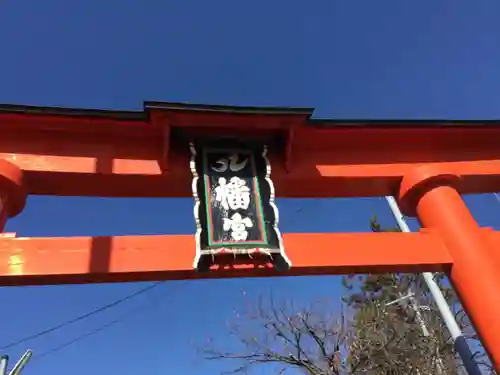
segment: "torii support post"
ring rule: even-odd
[[[494,365],[497,370],[500,364],[500,286],[499,253],[487,242],[488,238],[484,235],[469,211],[456,188],[459,184],[461,177],[441,171],[438,166],[425,166],[412,170],[403,180],[400,192],[400,199],[407,214],[412,215],[416,214],[424,227],[435,231],[441,235],[444,243],[453,259],[453,266],[450,273],[450,279],[458,294],[464,307],[482,339],[483,344],[489,353]]]
[[[200,273],[193,269],[196,237],[187,235],[44,238],[20,238],[5,234],[0,238],[0,285],[21,285],[235,277],[288,276],[353,273],[443,271],[448,273],[496,368],[500,373],[500,318],[500,267],[500,232],[478,227],[458,193],[500,192],[499,122],[381,121],[349,121],[311,120],[312,109],[228,107],[149,102],[143,112],[102,111],[0,105],[0,194],[0,230],[7,218],[22,211],[27,194],[104,196],[113,197],[193,197],[193,170],[190,166],[189,142],[193,140],[231,137],[268,144],[272,179],[277,195],[283,197],[357,197],[397,195],[406,213],[418,216],[424,227],[419,233],[299,233],[283,235],[284,248],[292,266],[288,272],[276,272],[268,263],[236,264],[230,259],[211,268],[212,272]]]

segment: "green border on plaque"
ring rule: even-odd
[[[258,176],[256,174],[256,165],[254,152],[250,150],[245,150],[225,148],[203,148],[202,155],[202,160],[204,184],[205,205],[208,236],[208,243],[209,247],[217,248],[221,246],[244,248],[247,247],[252,247],[255,245],[260,245],[269,246],[267,231],[265,224],[263,207],[260,189],[260,184]],[[217,242],[213,241],[213,230],[212,215],[209,213],[211,208],[208,202],[212,199],[208,189],[209,189],[207,158],[208,153],[237,153],[250,155],[253,174],[252,178],[254,186],[254,196],[257,200],[258,213],[261,231],[263,239],[262,241],[251,241],[233,242],[223,241]]]

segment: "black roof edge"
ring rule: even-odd
[[[136,120],[143,120],[147,117],[143,111],[108,110],[102,109],[80,109],[59,107],[39,106],[20,105],[4,104],[0,104],[0,113],[10,113],[33,114],[59,115],[66,116],[82,116],[95,117],[119,119]]]
[[[188,111],[219,112],[249,114],[299,115],[310,117],[314,110],[313,108],[281,107],[234,106],[220,105],[192,104],[177,102],[169,102],[147,101],[143,103],[144,111],[118,110],[94,109],[81,109],[58,107],[21,105],[7,104],[0,104],[0,112],[11,113],[38,114],[72,116],[85,116],[120,119],[139,120],[143,120],[147,118],[149,110],[156,109]]]
[[[238,113],[244,114],[297,115],[306,116],[308,125],[319,127],[367,127],[372,126],[395,127],[401,127],[402,123],[407,127],[416,126],[420,127],[425,126],[443,127],[448,126],[500,126],[500,119],[470,120],[430,119],[414,119],[410,120],[400,119],[379,119],[375,120],[367,119],[331,119],[311,118],[315,108],[285,107],[232,106],[224,105],[190,104],[179,102],[169,102],[147,101],[143,105],[143,111],[125,110],[81,109],[58,107],[5,104],[0,104],[0,113],[42,114],[51,115],[94,117],[129,120],[147,120],[150,110],[157,109],[187,111]]]
[[[164,102],[146,101],[144,105],[146,109],[163,109],[185,111],[219,112],[250,114],[265,114],[288,115],[286,114],[295,115],[303,115],[310,116],[314,113],[314,108],[288,107],[258,106],[241,106],[219,105],[197,104],[192,104],[180,102]]]
[[[439,119],[385,119],[387,120],[381,119],[374,120],[368,119],[323,119],[315,118],[308,120],[308,124],[317,127],[322,127],[326,128],[331,127],[371,127],[375,126],[392,127],[401,127],[402,123],[407,127],[416,126],[420,127],[425,126],[443,127],[450,126],[478,126],[476,125],[496,126],[500,126],[500,119],[488,120],[461,120]]]

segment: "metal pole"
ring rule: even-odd
[[[472,353],[452,312],[439,286],[434,279],[434,275],[428,271],[421,274],[434,300],[454,342],[455,349],[460,356],[467,371],[471,375],[483,375],[473,357]],[[411,231],[394,197],[390,196],[385,196],[386,200],[397,223],[402,232],[409,233]]]
[[[0,375],[6,375],[7,373],[7,369],[9,357],[6,355],[2,355],[0,359]]]
[[[27,350],[16,364],[9,374],[10,375],[20,375],[21,372],[32,357],[32,352],[31,350]]]

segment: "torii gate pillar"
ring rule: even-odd
[[[488,352],[495,368],[500,368],[500,346],[497,341],[500,336],[500,302],[498,298],[500,287],[500,264],[498,255],[492,254],[491,246],[487,243],[488,237],[484,235],[484,230],[479,227],[455,187],[460,183],[460,176],[441,172],[437,166],[426,165],[416,168],[404,177],[401,186],[399,196],[403,210],[409,215],[417,216],[423,227],[438,232],[454,260],[450,274],[450,279],[460,297],[461,301],[481,338],[484,346]]]

